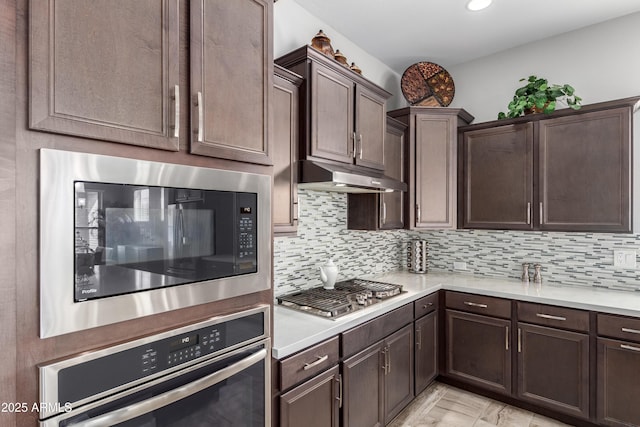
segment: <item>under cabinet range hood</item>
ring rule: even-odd
[[[313,160],[301,160],[301,178],[298,187],[305,189],[349,193],[380,193],[398,191],[407,191],[407,184],[398,180],[385,175],[383,172],[371,169],[348,165],[331,164]]]

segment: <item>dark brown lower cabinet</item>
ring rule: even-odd
[[[447,350],[446,375],[453,378],[493,391],[505,394],[511,393],[511,360],[510,329],[511,321],[487,316],[461,312],[454,310],[446,310],[446,317]]]
[[[384,378],[384,391],[385,425],[391,421],[414,397],[414,372],[413,368],[414,344],[414,337],[412,324],[407,326],[390,336],[385,340],[387,352],[387,365]]]
[[[438,373],[437,368],[437,341],[438,333],[437,310],[420,318],[415,321],[415,394],[417,395],[425,389],[434,380]]]
[[[518,322],[518,384],[517,395],[519,399],[581,418],[589,418],[589,336],[586,334]]]
[[[342,416],[344,427],[365,427],[384,426],[404,408],[414,398],[413,385],[413,325],[407,325],[392,335],[343,361],[344,397]]]
[[[640,344],[616,340],[598,338],[598,347],[597,416],[599,425],[616,426],[640,426]]]
[[[339,366],[335,367],[294,388],[280,397],[280,427],[337,427],[339,423],[340,389],[340,383]]]

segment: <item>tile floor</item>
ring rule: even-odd
[[[451,427],[488,427],[493,426],[508,427],[558,427],[567,425],[555,420],[484,397],[461,390],[444,384],[435,382],[422,393],[390,423],[388,427],[424,427],[428,426]]]

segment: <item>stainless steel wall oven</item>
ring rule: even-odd
[[[41,149],[40,156],[40,272],[41,337],[48,337],[175,309],[269,289],[271,280],[271,203],[271,180],[269,176],[57,150]]]
[[[228,426],[261,427],[270,425],[270,368],[269,307],[263,306],[231,315],[216,318],[163,333],[45,365],[39,367],[40,379],[40,427],[85,427],[108,426],[133,427],[181,427]]]

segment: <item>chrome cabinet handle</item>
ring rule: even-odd
[[[622,332],[637,334],[640,334],[640,330],[639,330],[628,328],[623,327],[622,329],[621,327]]]
[[[527,204],[526,219],[527,217],[527,225],[530,225],[531,223],[531,204],[529,201]]]
[[[505,328],[505,350],[508,351],[509,349],[509,328],[507,325]]]
[[[477,303],[466,301],[465,300],[464,304],[469,306],[481,308],[488,308],[488,305],[484,304]]]
[[[363,141],[362,134],[359,134],[359,159],[362,160],[363,156]]]
[[[384,224],[386,223],[387,213],[386,202],[383,201],[382,206],[382,223]]]
[[[544,223],[543,214],[543,204],[541,201],[539,204],[539,213],[540,217],[539,221],[541,225],[542,224]]]
[[[434,303],[430,302],[427,304],[422,306],[423,309],[427,309],[429,307],[433,306],[433,304]]]
[[[417,350],[421,350],[422,343],[421,334],[421,329],[422,328],[418,327],[415,332],[416,336],[416,346]]]
[[[391,372],[391,350],[388,346],[387,348],[387,374],[390,374]]]
[[[174,118],[173,131],[174,129],[173,136],[175,138],[179,138],[180,126],[180,96],[179,85],[175,85],[172,98],[174,102]]]
[[[298,197],[294,203],[295,207],[295,208],[293,212],[294,215],[293,220],[298,220],[300,215],[300,208],[299,199]]]
[[[550,315],[546,314],[538,313],[536,315],[537,317],[551,320],[564,321],[568,320],[566,318],[566,317]]]
[[[385,376],[388,374],[387,369],[388,369],[387,354],[387,349],[385,346],[382,350],[383,358],[383,362],[382,367]]]
[[[522,329],[518,328],[518,353],[521,353],[522,349],[522,343],[521,330]]]
[[[357,151],[356,148],[356,141],[357,139],[356,132],[353,132],[353,139],[352,150],[353,148],[352,154],[352,156],[355,160]]]
[[[623,349],[631,350],[633,351],[640,352],[640,348],[624,344],[622,344],[619,346]]]
[[[420,204],[416,204],[416,216],[417,216],[416,220],[416,224],[420,223],[421,221],[421,213]]]
[[[328,360],[328,355],[323,355],[325,356],[317,356],[317,357],[316,361],[309,363],[305,363],[303,367],[304,370],[308,370],[321,364],[327,360]]]
[[[259,362],[266,359],[268,351],[264,348],[230,366],[226,367],[181,387],[166,392],[142,401],[113,411],[88,420],[82,421],[73,425],[76,427],[90,427],[109,426],[116,425],[143,415],[170,404],[188,397],[225,380]]]
[[[338,407],[342,409],[343,399],[343,387],[342,378],[340,374],[338,374],[336,378],[336,380],[338,383],[338,394],[337,399],[339,403]]]
[[[197,141],[199,142],[203,142],[203,132],[204,120],[203,103],[203,99],[202,92],[197,92],[196,102],[198,110],[198,118]]]

